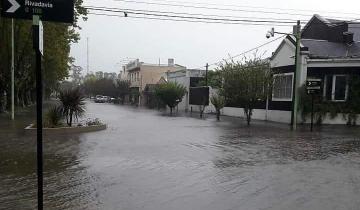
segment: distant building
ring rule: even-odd
[[[175,64],[173,59],[169,59],[167,64],[148,64],[140,61],[137,59],[128,63],[125,67],[125,73],[130,83],[131,90],[134,94],[132,99],[134,103],[138,103],[140,105],[145,105],[146,100],[145,99],[144,91],[146,86],[149,85],[157,84],[160,79],[164,74],[166,72],[171,72],[186,69],[186,67],[179,65]]]
[[[117,74],[113,72],[110,73],[106,72],[104,74],[104,78],[107,79],[116,80],[117,76]]]
[[[184,70],[180,70],[171,72],[166,72],[166,80],[169,82],[175,82],[182,85],[186,88],[187,92],[180,103],[178,105],[178,110],[184,111],[188,111],[189,109],[189,98],[190,88],[198,86],[199,81],[203,79],[205,76],[206,72],[205,70],[193,69],[182,69]]]

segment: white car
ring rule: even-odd
[[[96,103],[105,103],[106,101],[106,97],[105,97],[101,95],[97,95],[94,101]]]

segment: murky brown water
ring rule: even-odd
[[[69,136],[47,136],[44,143],[45,159],[45,209],[72,209],[173,210],[209,210],[296,209],[359,209],[360,173],[360,133],[358,128],[334,127],[325,127],[322,132],[290,132],[285,125],[256,122],[250,129],[239,119],[230,118],[218,123],[211,117],[205,120],[188,117],[170,117],[164,116],[155,111],[137,109],[114,105],[89,103],[88,108],[89,116],[98,117],[108,124],[109,128],[105,131]],[[21,128],[33,120],[30,113],[23,113],[14,124],[0,117],[0,209],[36,209],[36,173],[35,136],[25,136]]]

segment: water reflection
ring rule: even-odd
[[[98,117],[108,124],[108,129],[104,131],[78,135],[64,135],[46,136],[44,141],[45,183],[45,209],[143,209],[150,210],[169,209],[173,210],[194,209],[218,210],[241,209],[336,209],[340,205],[355,209],[360,205],[355,192],[359,190],[360,156],[359,129],[323,127],[321,132],[309,133],[306,127],[299,127],[304,132],[290,132],[287,125],[256,122],[249,128],[239,119],[224,117],[220,123],[213,118],[201,119],[185,116],[169,117],[150,110],[137,109],[107,104],[88,104],[88,117]],[[23,128],[34,119],[31,114],[18,117],[16,122],[11,122],[0,119],[0,209],[36,209],[36,140],[34,136],[24,134]]]
[[[219,168],[234,167],[262,165],[275,164],[285,164],[294,161],[303,161],[322,160],[334,155],[343,154],[360,151],[360,140],[353,136],[338,136],[333,133],[329,133],[328,136],[320,133],[312,133],[305,131],[292,133],[284,129],[279,129],[275,132],[265,127],[255,125],[251,128],[238,127],[231,132],[219,137],[215,145],[221,150],[221,154],[214,161],[214,165]]]

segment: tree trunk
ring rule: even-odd
[[[217,110],[216,117],[217,115],[217,120],[220,121],[220,113],[221,115],[220,110]]]
[[[170,107],[170,115],[172,116],[173,109],[174,108]]]
[[[251,121],[252,113],[252,109],[250,108],[244,108],[245,115],[246,117],[248,127],[249,126]]]
[[[70,117],[69,115],[70,118],[69,125],[71,128],[72,124],[72,119],[73,113],[74,112],[70,111]]]

